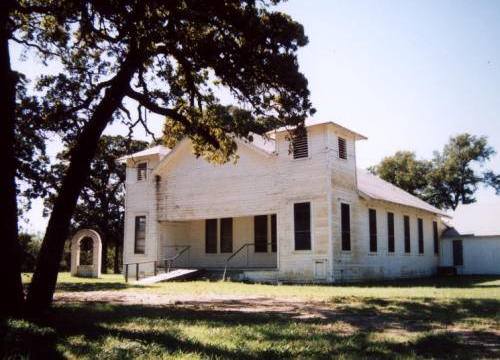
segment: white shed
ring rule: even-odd
[[[444,234],[441,240],[441,248],[440,265],[446,267],[455,267],[458,274],[469,275],[500,275],[500,235],[478,236],[471,234],[460,234],[454,229],[450,228]]]

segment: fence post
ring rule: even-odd
[[[137,263],[136,266],[136,281],[140,280],[139,279],[139,263]]]
[[[154,261],[154,274],[156,277],[157,273],[157,263],[158,262]]]
[[[128,266],[130,265],[126,264],[125,265],[125,282],[128,283]]]

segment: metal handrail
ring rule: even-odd
[[[171,265],[181,256],[185,253],[188,252],[188,256],[189,255],[190,245],[175,245],[173,246],[176,250],[178,248],[182,248],[176,255],[168,258],[163,259],[165,262],[167,269],[167,273],[171,272],[170,271]],[[189,257],[188,258],[188,263],[189,261]]]
[[[224,282],[226,278],[227,269],[229,264],[229,261],[235,257],[235,256],[246,248],[247,250],[246,258],[247,262],[247,268],[248,266],[248,260],[249,258],[248,253],[248,249],[250,246],[254,246],[257,244],[253,243],[247,243],[243,245],[239,248],[239,249],[232,253],[226,260],[222,279]],[[265,243],[266,247],[270,245],[276,244],[277,243],[267,242],[269,243]],[[258,244],[261,245],[265,245],[263,244]]]
[[[136,281],[140,280],[139,279],[139,265],[142,264],[149,263],[153,263],[154,265],[154,274],[156,277],[157,273],[157,260],[145,260],[147,261],[132,262],[123,264],[125,267],[125,282],[128,283],[129,264],[130,265],[136,265]]]

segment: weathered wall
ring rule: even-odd
[[[204,254],[204,219],[213,218],[233,217],[238,234],[233,245],[235,251],[243,241],[253,242],[253,230],[252,215],[277,214],[278,258],[278,279],[285,281],[344,281],[374,278],[429,275],[435,271],[438,260],[433,251],[432,215],[426,212],[386,203],[368,203],[357,194],[355,141],[354,134],[332,125],[316,125],[308,128],[309,158],[292,159],[284,133],[276,133],[276,153],[267,155],[246,145],[239,145],[239,160],[236,164],[214,165],[193,156],[190,142],[184,142],[157,171],[158,183],[150,176],[147,182],[135,183],[135,169],[129,169],[127,175],[125,239],[124,262],[163,258],[163,246],[181,239],[192,246],[192,256],[200,266],[221,266],[226,256]],[[298,202],[311,202],[312,249],[308,251],[294,251],[293,205]],[[351,252],[341,252],[340,229],[340,202],[351,204]],[[133,255],[134,227],[134,216],[147,215],[146,255]],[[379,249],[374,255],[368,252],[368,207],[374,207],[378,212]],[[387,233],[386,214],[387,210],[395,213],[396,253],[387,254]],[[412,243],[412,254],[404,254],[402,217],[405,213],[411,217]],[[423,256],[418,254],[417,217],[424,218],[425,240],[425,252]],[[348,160],[338,159],[338,135],[347,140]],[[159,159],[152,157],[149,168],[155,168]]]
[[[463,248],[463,266],[456,266],[458,274],[471,275],[484,275],[491,274],[500,275],[500,235],[496,236],[472,236],[442,239],[441,244],[441,249],[442,255],[440,261],[440,266],[453,266],[453,253],[452,244],[453,240],[462,240]]]
[[[439,233],[442,229],[442,224],[437,217],[425,211],[383,202],[360,200],[351,199],[351,251],[341,251],[340,205],[345,199],[334,198],[334,229],[333,233],[334,241],[334,281],[352,281],[370,279],[386,279],[402,277],[420,277],[432,275],[436,272],[439,256],[434,253],[433,221],[438,221]],[[377,214],[377,252],[370,252],[369,245],[369,209],[375,209]],[[395,250],[392,254],[388,250],[388,234],[387,215],[388,211],[394,213]],[[411,253],[404,253],[404,215],[410,216],[410,233]],[[418,254],[418,218],[423,219],[424,241],[424,254]]]

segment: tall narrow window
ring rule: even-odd
[[[456,266],[462,266],[463,264],[463,247],[462,240],[453,240],[452,244],[453,250],[453,265]]]
[[[419,218],[418,221],[418,244],[419,254],[423,254],[424,252],[424,236],[423,223],[423,219]]]
[[[276,214],[272,214],[271,217],[271,238],[272,252],[276,252],[277,250],[277,219]]]
[[[374,209],[369,209],[369,222],[370,242],[369,244],[370,252],[377,252],[377,227],[376,210]]]
[[[434,252],[436,255],[439,254],[439,241],[438,228],[438,224],[435,220],[433,223],[433,232],[434,248]]]
[[[404,216],[404,241],[405,253],[410,253],[411,251],[411,247],[410,228],[410,221],[409,216]]]
[[[350,205],[348,204],[342,203],[341,206],[341,236],[342,250],[347,251],[351,250],[350,224]]]
[[[395,252],[395,245],[394,226],[394,214],[390,212],[387,214],[388,234],[388,252],[393,253]]]
[[[137,166],[137,181],[147,180],[147,163],[145,162],[141,163],[140,162]]]
[[[233,218],[222,218],[220,221],[220,249],[221,253],[232,253],[233,249]]]
[[[295,243],[295,250],[311,250],[311,232],[310,205],[309,201],[304,203],[294,203],[294,221]]]
[[[205,245],[206,253],[217,253],[217,219],[209,219],[205,220]]]
[[[145,252],[146,229],[146,216],[136,216],[135,219],[135,232],[134,249],[134,253],[137,254],[144,254]]]
[[[347,159],[347,151],[346,140],[343,138],[339,137],[338,140],[338,150],[339,158],[342,159]]]
[[[267,230],[267,215],[259,215],[254,217],[254,238],[255,252],[267,252],[268,235]]]
[[[294,136],[292,141],[293,153],[293,157],[294,159],[303,158],[307,158],[308,156],[308,143],[307,132],[302,133],[304,134],[296,135]]]

